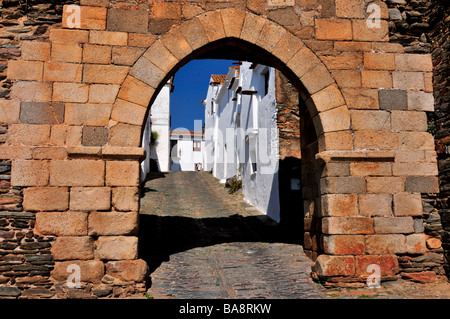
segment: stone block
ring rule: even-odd
[[[78,64],[59,62],[44,62],[44,75],[43,77],[44,81],[55,82],[81,82],[82,76],[82,65]]]
[[[133,65],[144,52],[145,50],[144,48],[136,47],[113,47],[112,52],[112,63],[116,65],[131,66]]]
[[[132,125],[123,123],[119,123],[114,126],[110,128],[110,137],[109,144],[112,146],[140,146],[141,140],[141,133],[142,127],[138,125]]]
[[[50,53],[51,43],[47,42],[29,41],[23,41],[21,44],[21,59],[28,61],[49,61],[50,57]]]
[[[121,99],[146,107],[148,106],[153,95],[155,91],[155,89],[140,81],[131,76],[128,76],[121,87],[118,97]]]
[[[299,78],[301,77],[314,67],[317,64],[321,62],[314,53],[306,46],[302,45],[300,49],[291,57],[287,64],[287,65]]]
[[[322,177],[335,176],[337,177],[342,176],[340,177],[349,176],[350,174],[350,170],[349,163],[337,163],[329,162],[331,163],[326,163],[326,164],[322,172],[321,178]]]
[[[379,70],[364,70],[361,72],[362,78],[362,87],[367,88],[377,88],[375,89],[384,88],[392,88],[393,82],[391,74],[389,71]]]
[[[425,112],[415,111],[399,111],[393,110],[391,113],[391,124],[393,130],[401,131],[405,131],[426,132],[428,127],[427,120],[427,116]]]
[[[378,91],[375,89],[359,89],[343,88],[342,93],[346,101],[346,103],[349,109],[375,109],[375,110],[379,108],[378,97]]]
[[[54,125],[53,125],[51,129],[50,144],[54,145],[63,146],[63,145],[70,146],[77,146],[81,145],[82,130],[81,126]]]
[[[111,207],[111,189],[108,187],[72,187],[70,191],[70,209],[76,211],[88,211],[109,210]]]
[[[374,225],[374,232],[380,234],[406,234],[414,232],[414,222],[412,217],[408,216],[409,217],[375,217],[373,221]]]
[[[64,211],[68,209],[69,205],[69,193],[67,187],[31,187],[23,190],[24,199],[23,204],[24,209],[28,211]]]
[[[331,56],[322,56],[321,59],[330,70],[347,70],[362,69],[363,65],[363,54],[360,52],[343,52],[336,55]]]
[[[172,27],[176,25],[178,21],[173,19],[153,18],[152,17],[149,21],[149,33],[156,36],[165,34],[166,33],[170,31]]]
[[[19,100],[0,100],[0,123],[5,124],[10,124],[17,123],[19,122],[20,110],[20,104],[21,104]]]
[[[321,137],[320,135],[318,139],[319,148],[319,152],[327,150],[353,150],[353,136],[352,132],[348,131],[341,131],[339,132],[324,133]]]
[[[336,0],[336,16],[340,18],[364,18],[366,13],[365,12],[365,3],[357,0]]]
[[[180,19],[181,17],[181,6],[175,3],[166,3],[162,2],[160,3],[155,3],[152,7],[151,13],[153,18],[168,19]]]
[[[33,148],[32,153],[33,160],[34,159],[40,160],[47,159],[53,160],[56,159],[65,159],[67,156],[67,152],[65,148],[63,147],[50,146],[48,147],[37,147]]]
[[[94,236],[104,236],[127,235],[136,235],[138,228],[138,212],[93,212],[89,214],[88,223],[88,231],[89,235]]]
[[[85,84],[79,83],[75,83],[55,82],[53,85],[53,101],[64,102],[71,102],[84,103],[88,101],[89,91],[89,86]]]
[[[51,273],[52,278],[58,282],[66,282],[73,273],[72,265],[76,265],[80,267],[80,281],[83,282],[99,283],[103,277],[105,271],[104,269],[105,267],[103,262],[99,260],[70,260],[72,261],[55,262],[55,266]]]
[[[323,236],[323,243],[324,251],[326,254],[339,255],[350,255],[354,254],[357,255],[365,253],[365,243],[363,235],[333,235],[329,236]]]
[[[47,186],[49,179],[49,166],[48,161],[34,160],[30,161],[12,161],[11,180],[11,186]]]
[[[15,80],[39,81],[41,81],[43,77],[43,62],[37,61],[30,61],[12,60],[8,60],[7,75],[8,79]]]
[[[315,19],[316,31],[316,39],[321,40],[352,40],[352,21],[345,19]]]
[[[373,234],[374,230],[372,218],[366,217],[323,217],[322,220],[322,231],[324,234],[347,235],[353,234],[357,235],[368,234]]]
[[[417,151],[422,150],[428,151],[427,150],[431,151],[435,150],[434,137],[430,133],[426,132],[400,132],[399,137],[399,150]]]
[[[83,50],[80,44],[72,43],[53,43],[51,49],[51,61],[60,62],[80,63],[82,59],[82,52]]]
[[[136,187],[116,187],[112,189],[112,204],[117,211],[138,211],[139,207],[139,189]]]
[[[422,72],[415,72],[397,71],[392,72],[393,82],[393,87],[397,89],[408,90],[424,90],[424,77]]]
[[[318,63],[311,69],[301,77],[302,84],[303,84],[309,93],[309,94],[313,94],[327,87],[335,84],[335,82],[325,65],[321,63]]]
[[[321,254],[323,255],[318,256],[313,267],[314,271],[321,277],[344,276],[353,276],[355,273],[355,258],[352,256],[336,256]]]
[[[192,50],[189,44],[181,33],[179,29],[174,29],[161,37],[161,40],[164,45],[172,54],[176,59],[181,60],[191,53]]]
[[[140,173],[139,162],[135,161],[107,161],[106,166],[106,185],[111,186],[139,186],[139,175]]]
[[[119,46],[126,46],[128,43],[128,34],[125,32],[102,31],[101,31],[90,31],[89,42],[89,43],[96,44],[104,45]]]
[[[424,75],[424,92],[429,93],[433,93],[433,72],[425,72]]]
[[[129,71],[130,68],[125,66],[106,65],[84,64],[83,82],[89,83],[106,84],[122,84]]]
[[[225,38],[225,32],[224,30],[220,12],[218,11],[210,11],[203,14],[198,17],[200,23],[203,27],[203,29],[209,41],[210,42]],[[214,27],[212,28],[212,24]]]
[[[352,110],[351,113],[352,128],[355,130],[362,130],[385,131],[391,129],[391,113],[387,111],[377,110]]]
[[[422,202],[421,195],[416,193],[415,194],[403,193],[394,194],[394,216],[421,216],[423,212],[422,207]]]
[[[391,150],[397,148],[399,138],[397,134],[393,132],[381,131],[362,130],[354,132],[355,144],[356,149],[362,149],[385,150]]]
[[[110,31],[116,31],[136,33],[147,33],[148,27],[149,13],[145,10],[126,9],[120,8],[108,8],[107,21],[106,28]]]
[[[369,217],[374,216],[385,216],[387,217],[392,215],[392,194],[359,194],[359,212],[361,216],[365,216]]]
[[[350,164],[350,176],[387,176],[392,174],[392,170],[391,163],[385,162],[355,162]]]
[[[153,42],[157,39],[157,36],[152,34],[146,33],[148,34],[133,33],[129,33],[128,36],[128,46],[133,47],[139,47],[146,48],[150,47]]]
[[[97,257],[103,260],[120,260],[137,259],[138,242],[138,238],[133,236],[100,236],[97,241],[97,250],[96,248]]]
[[[43,82],[25,81],[19,81],[13,83],[11,90],[11,100],[30,101],[42,101],[44,102],[51,101],[52,97],[52,83]]]
[[[345,105],[333,109],[322,112],[313,118],[313,121],[315,125],[316,131],[321,130],[320,133],[325,132],[342,131],[350,129],[350,115],[346,106]]]
[[[438,169],[436,163],[393,163],[393,175],[396,176],[438,176]]]
[[[51,42],[56,43],[85,43],[89,42],[89,31],[85,30],[62,29],[51,29],[49,33],[49,38]]]
[[[406,247],[407,253],[412,254],[422,254],[426,253],[427,249],[426,244],[426,235],[424,234],[412,234],[407,236],[406,237]]]
[[[234,37],[239,38],[245,17],[245,13],[241,10],[233,8],[228,8],[221,11],[221,15],[223,23],[224,30],[227,37]]]
[[[193,50],[197,49],[203,46],[208,43],[208,39],[202,28],[200,23],[196,17],[183,23],[183,28],[180,28],[180,31]]]
[[[339,87],[344,88],[360,88],[361,86],[361,71],[359,70],[335,70],[331,71],[332,75]]]
[[[406,236],[401,234],[387,234],[385,235],[370,235],[366,236],[365,244],[366,248],[366,253],[372,255],[395,254],[403,254],[407,252],[406,245]]]
[[[94,258],[94,240],[89,236],[66,236],[62,237],[57,237],[55,242],[52,247],[51,250],[54,260],[86,260]]]
[[[377,70],[395,70],[396,68],[395,60],[394,55],[393,53],[381,53],[369,52],[365,52],[364,55],[364,68],[366,69]]]
[[[110,118],[112,107],[110,104],[81,104],[67,103],[65,113],[65,123],[69,125],[81,125],[100,126],[104,126],[108,125]]]
[[[163,71],[167,73],[173,68],[174,68],[178,61],[163,44],[160,40],[154,42],[150,48],[145,52],[144,56],[152,63],[156,66]]]
[[[76,160],[55,160],[50,163],[50,185],[57,186],[104,186],[105,164],[102,160],[86,160],[78,159]]]
[[[32,152],[30,147],[24,146],[4,146],[0,147],[0,159],[11,159],[22,160],[31,159],[32,157]]]
[[[405,182],[405,191],[412,193],[439,193],[439,182],[437,176],[407,176]]]
[[[112,59],[112,49],[110,46],[98,45],[89,44],[85,44],[83,50],[83,55],[82,60],[84,63],[103,64],[110,64]]]
[[[119,90],[122,87],[118,85],[92,84],[91,84],[89,88],[89,103],[112,104],[114,103],[118,94]]]
[[[369,177],[366,179],[367,183],[367,193],[396,193],[404,191],[404,179],[401,177]]]
[[[129,102],[124,100],[118,99],[114,105],[111,116],[111,119],[120,122],[136,125],[142,125],[147,111],[147,108],[137,104]]]
[[[324,178],[321,178],[320,182],[321,190],[322,194],[349,194],[356,193],[354,194],[363,193],[366,191],[366,185],[364,177],[328,177]]]
[[[140,258],[136,260],[132,260],[112,261],[106,263],[106,274],[119,279],[123,281],[127,281],[142,282],[146,280],[148,275],[149,269],[146,262]]]
[[[258,15],[256,15],[252,13],[247,12],[244,20],[241,32],[240,38],[251,43],[256,43],[259,36],[263,27],[266,22],[266,20]]]
[[[321,196],[322,216],[358,216],[358,195],[354,194],[329,194]]]
[[[407,94],[407,100],[408,110],[412,110],[423,111],[433,112],[434,110],[434,98],[433,93],[429,93],[421,91],[408,91]]]
[[[49,142],[50,134],[50,125],[43,125],[21,124],[12,124],[8,130],[8,143],[14,145],[44,145]]]
[[[311,116],[315,116],[318,112],[322,112],[341,106],[345,105],[345,102],[339,89],[336,85],[330,85],[324,89],[312,95],[310,99],[314,102],[310,110]]]
[[[65,104],[56,102],[55,103],[49,102],[22,102],[20,109],[20,119],[21,123],[30,124],[59,124],[64,122],[65,108]]]
[[[367,19],[362,19],[360,20],[352,20],[353,40],[356,41],[363,41],[380,42],[389,41],[389,32],[388,21],[384,20],[379,20],[380,27],[370,28],[367,26]]]
[[[273,55],[277,56],[280,60],[287,64],[290,60],[304,45],[302,41],[298,38],[293,35],[289,32],[286,32],[276,45],[273,51],[272,50]]]
[[[395,54],[395,60],[396,70],[401,71],[423,71],[423,72],[427,71],[432,72],[433,70],[433,66],[431,58],[431,55],[427,54],[413,54],[409,53],[407,54]]]
[[[379,105],[380,109],[389,110],[407,110],[407,94],[405,90],[388,90],[380,89],[379,92]]]
[[[103,146],[107,144],[108,140],[108,135],[109,131],[107,127],[99,126],[85,126],[83,127],[82,144],[84,146]]]
[[[362,256],[355,256],[356,271],[356,275],[357,275],[363,278],[367,278],[371,275],[373,271],[368,271],[368,265],[378,265],[380,268],[380,274],[382,278],[391,277],[395,276],[399,271],[398,258],[394,255],[364,255]]]
[[[166,73],[161,70],[147,59],[145,57],[141,57],[135,64],[131,69],[129,74],[138,80],[145,83],[153,88],[157,88],[163,80],[166,75]]]
[[[107,10],[105,7],[89,6],[80,6],[80,18],[79,20],[80,24],[77,28],[83,29],[102,30],[106,29],[106,24]],[[72,28],[70,24],[72,19],[71,16],[73,13],[73,11],[69,9],[68,5],[63,6],[62,28]]]

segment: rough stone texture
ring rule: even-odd
[[[368,29],[366,23],[366,3],[359,1],[298,1],[295,7],[268,8],[259,1],[207,3],[199,7],[196,3],[119,3],[102,0],[82,0],[80,29],[69,29],[66,1],[57,4],[26,2],[26,10],[17,10],[23,3],[8,2],[2,9],[4,39],[0,45],[0,83],[0,159],[13,169],[0,178],[1,186],[8,191],[0,199],[1,210],[36,212],[36,231],[58,236],[56,248],[61,247],[60,236],[88,236],[88,231],[110,234],[98,237],[95,255],[102,259],[136,259],[135,237],[114,236],[113,217],[134,216],[139,206],[136,191],[139,184],[139,160],[113,150],[102,154],[102,146],[139,146],[141,128],[149,101],[168,74],[181,61],[186,62],[200,52],[207,52],[212,41],[228,36],[247,41],[274,54],[278,66],[289,74],[289,81],[299,91],[301,111],[296,115],[294,109],[278,118],[285,122],[282,138],[293,137],[286,129],[300,130],[304,198],[306,207],[305,236],[309,241],[305,249],[317,264],[315,268],[323,277],[344,276],[361,281],[362,268],[368,261],[393,266],[392,276],[397,273],[396,255],[384,258],[361,255],[376,252],[388,254],[385,243],[405,237],[406,251],[388,253],[400,254],[402,271],[434,271],[439,274],[442,262],[430,267],[412,257],[440,249],[426,247],[427,238],[444,239],[437,212],[427,206],[438,206],[445,217],[447,207],[445,178],[447,133],[446,111],[448,104],[444,82],[447,77],[447,12],[440,1],[381,1],[381,28]],[[86,297],[92,294],[109,294],[101,285],[92,290],[58,290],[57,297]],[[437,190],[436,176],[438,172],[433,137],[427,131],[436,133],[441,175],[441,199],[432,194]],[[244,47],[256,56],[268,56],[241,42],[235,42],[233,48]],[[433,83],[436,88],[436,118],[425,113],[433,111]],[[51,292],[29,290],[28,295],[51,296]],[[49,252],[49,241],[40,242],[31,243]],[[104,274],[96,270],[93,281],[99,283]],[[364,245],[349,245],[349,236],[358,243],[364,238]],[[320,245],[322,233],[329,235],[327,244]],[[55,273],[54,278],[65,280],[67,273]],[[38,270],[48,277],[50,272],[47,268]],[[113,241],[122,248],[112,251]],[[8,293],[15,298],[19,294],[13,289]],[[340,154],[323,154],[337,151],[348,151]],[[332,255],[323,255],[325,247]],[[82,210],[87,212],[73,212],[68,209]],[[427,55],[433,47],[432,59]],[[48,27],[57,22],[62,26]]]

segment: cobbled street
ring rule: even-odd
[[[153,175],[144,188],[145,195],[141,200],[140,233],[141,243],[140,252],[150,265],[152,284],[147,294],[155,298],[279,298],[323,298],[324,288],[313,282],[309,277],[312,262],[303,252],[302,247],[294,242],[277,226],[253,207],[245,203],[240,195],[230,194],[211,174],[204,172],[173,172],[166,174]]]
[[[240,194],[230,194],[211,174],[204,172],[171,172],[163,174],[151,174],[143,189],[140,212],[140,257],[146,260],[150,267],[151,286],[148,291],[149,296],[156,299],[184,298],[189,299],[255,299],[367,299],[450,299],[450,284],[446,281],[427,284],[421,284],[403,280],[382,283],[382,287],[377,289],[361,288],[353,288],[327,289],[312,280],[309,276],[312,262],[304,253],[298,239],[288,230],[273,222],[244,201]]]

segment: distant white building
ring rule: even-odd
[[[173,130],[170,135],[171,143],[171,154],[172,160],[171,171],[199,171],[203,170],[203,154],[204,146],[203,131]]]
[[[163,172],[169,172],[171,164],[170,155],[170,95],[173,91],[174,85],[173,87],[172,78],[161,90],[151,107],[149,116],[148,116],[142,139],[142,145],[146,150],[147,155],[145,160],[141,162],[141,179],[144,180],[148,173],[152,170]]]
[[[245,62],[238,66],[231,67],[227,75],[212,75],[206,98],[203,102],[205,106],[205,137],[204,170],[212,171],[213,175],[222,182],[234,176],[239,176],[242,180],[244,198],[259,210],[278,222],[280,218],[280,207],[278,185],[278,162],[279,158],[277,116],[275,93],[275,69],[262,65]]]

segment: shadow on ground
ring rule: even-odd
[[[213,218],[193,218],[177,216],[160,216],[148,214],[140,214],[139,239],[139,256],[146,261],[150,269],[150,274],[154,271],[165,261],[169,261],[170,255],[189,250],[193,248],[210,246],[218,244],[236,242],[248,242],[289,243],[302,244],[298,235],[288,230],[285,226],[281,226],[264,216],[255,216],[245,217],[236,214],[229,217]]]

